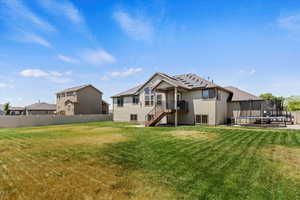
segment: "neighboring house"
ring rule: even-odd
[[[109,114],[109,103],[105,102],[107,101],[102,100],[102,114]]]
[[[9,115],[26,115],[26,112],[25,107],[10,107],[9,110]]]
[[[4,109],[4,105],[0,104],[0,116],[5,114]]]
[[[25,107],[26,113],[26,115],[54,115],[56,112],[56,106],[55,104],[41,103],[39,102]]]
[[[226,123],[232,115],[230,108],[230,104],[233,98],[239,98],[241,94],[237,94],[229,88],[222,87],[210,81],[204,79],[194,74],[186,74],[174,76],[170,76],[162,73],[155,73],[152,77],[143,84],[113,96],[113,115],[114,121],[127,121],[146,122],[146,126],[153,126],[159,123],[178,124],[201,124],[214,125]]]
[[[103,112],[102,109],[102,92],[91,85],[82,85],[84,86],[80,86],[67,89],[57,93],[57,114],[66,115],[90,114],[100,114]]]

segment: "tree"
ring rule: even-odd
[[[4,107],[3,105],[4,109],[5,115],[9,115],[10,113],[9,106],[10,108],[10,103],[6,103],[5,105],[4,103]]]
[[[261,94],[260,97],[261,98],[265,100],[273,100],[277,97],[273,96],[273,94],[271,93],[263,93],[265,94]]]
[[[261,98],[265,100],[279,100],[283,101],[286,99],[283,97],[279,97],[275,96],[271,93],[263,93],[265,94],[261,94],[260,97]]]
[[[299,111],[300,109],[300,101],[289,101],[288,104],[288,110],[291,111]]]

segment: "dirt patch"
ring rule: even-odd
[[[84,136],[86,135],[81,136],[77,136],[61,141],[65,144],[69,145],[86,144],[100,145],[114,143],[126,141],[128,139],[126,136],[119,134],[107,134],[103,135],[90,135]]]
[[[175,130],[177,131],[165,132],[173,136],[183,139],[192,139],[207,140],[211,140],[217,137],[218,135],[219,134],[211,133],[196,131],[189,131],[179,130]]]
[[[289,176],[291,178],[300,180],[300,148],[293,148],[284,146],[276,145],[278,146],[274,146],[262,149],[262,152],[264,156],[266,156],[273,161],[275,161],[278,165],[280,169],[282,174],[285,175]]]
[[[39,128],[35,128],[28,130],[21,130],[17,133],[34,133],[51,132],[63,132],[82,133],[110,133],[117,132],[121,130],[120,128],[108,127],[98,127],[80,126],[58,126],[54,127],[50,127],[44,128],[46,127]]]

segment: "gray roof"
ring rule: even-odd
[[[9,110],[12,111],[24,111],[25,109],[25,107],[9,107]]]
[[[49,111],[54,111],[56,110],[56,106],[55,104],[41,103],[37,103],[27,106],[26,107],[27,110],[40,110],[38,111],[42,110]]]
[[[142,86],[143,85],[139,85],[139,86],[132,88],[123,92],[117,94],[112,97],[115,97],[126,96],[130,95],[134,95]]]
[[[162,73],[155,73],[147,82],[143,84],[120,93],[113,96],[114,97],[127,96],[136,94],[143,86],[147,83],[156,75],[160,75],[166,78],[168,81],[177,86],[180,87],[187,89],[196,89],[215,88],[221,88],[229,92],[232,92],[216,84],[198,76],[195,74],[190,74],[192,73],[187,74],[172,76]]]
[[[231,86],[227,86],[229,87],[224,87],[228,90],[232,91],[233,93],[232,101],[240,101],[257,100],[262,100],[262,99],[256,96],[245,91],[241,90],[238,88]]]
[[[222,87],[218,85],[201,77],[200,77],[195,74],[190,73],[190,74],[177,75],[173,77],[177,80],[177,81],[182,83],[183,84],[187,87],[191,89],[200,88],[209,88]]]
[[[70,88],[64,90],[57,93],[75,92],[84,88],[88,87],[92,87],[99,91],[101,93],[103,93],[92,85],[90,84],[86,84],[88,85],[83,85]]]

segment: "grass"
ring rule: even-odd
[[[138,128],[128,127],[127,123],[100,122],[102,123],[93,123],[43,127],[11,129],[0,129],[0,200],[23,199],[167,199],[222,199],[226,200],[239,199],[300,199],[300,131],[272,129],[188,126],[184,127]]]

